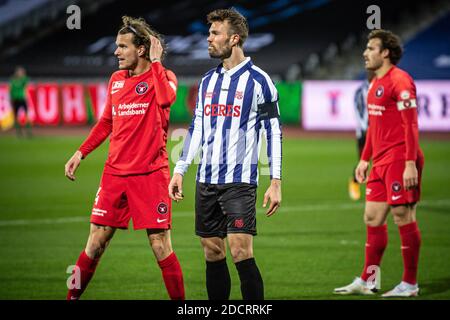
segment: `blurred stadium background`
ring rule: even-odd
[[[423,245],[419,276],[422,294],[418,299],[450,299],[450,293],[450,95],[450,2],[446,0],[402,0],[392,1],[306,0],[243,1],[173,0],[145,2],[132,0],[65,1],[39,0],[0,0],[0,299],[65,299],[66,268],[75,261],[87,238],[89,215],[107,152],[107,143],[82,163],[75,183],[69,182],[63,175],[64,164],[80,144],[102,112],[109,75],[118,68],[113,55],[115,36],[123,15],[142,16],[164,36],[169,49],[164,65],[175,72],[179,80],[176,103],[171,107],[172,138],[169,144],[172,165],[177,159],[183,133],[174,129],[186,128],[192,116],[198,81],[202,74],[218,63],[207,56],[205,15],[215,8],[234,7],[248,18],[251,34],[243,49],[255,63],[270,74],[279,91],[281,119],[284,127],[283,206],[277,215],[267,220],[258,206],[258,236],[255,240],[256,253],[266,284],[266,297],[274,299],[341,299],[331,294],[333,287],[348,283],[362,269],[365,235],[362,220],[363,200],[354,203],[347,198],[347,181],[357,160],[354,130],[356,123],[353,106],[354,92],[365,76],[362,55],[366,43],[368,6],[375,4],[381,8],[381,27],[400,34],[406,51],[399,66],[409,72],[416,81],[419,101],[419,126],[426,159],[422,203],[418,209]],[[165,299],[166,293],[143,232],[117,232],[85,296],[86,299]],[[206,299],[202,251],[193,231],[193,200],[195,165],[186,178],[186,200],[174,206],[174,246],[184,270],[188,299]],[[15,135],[9,95],[9,80],[17,65],[24,66],[31,80],[27,88],[28,118],[33,122],[33,139],[18,139]],[[400,242],[395,225],[389,220],[390,244],[382,265],[382,287],[387,290],[399,281],[401,274]],[[66,10],[72,3],[81,7],[81,29],[69,30],[65,24],[69,15]],[[240,299],[236,272],[231,268],[234,283],[232,299]],[[268,178],[264,175],[260,181],[259,200],[267,185]],[[267,169],[267,161],[262,158],[262,170]]]

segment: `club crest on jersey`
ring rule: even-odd
[[[168,205],[166,203],[162,202],[158,204],[157,209],[158,213],[161,214],[167,214],[168,212]]]
[[[404,107],[406,108],[410,108],[411,106],[411,101],[409,100],[405,100],[403,103]]]
[[[140,83],[136,85],[135,89],[136,93],[140,95],[144,94],[147,90],[148,88],[148,84],[145,82],[140,82]]]
[[[382,97],[382,96],[384,92],[384,88],[383,86],[379,86],[376,90],[375,94],[378,98]]]
[[[241,91],[236,91],[235,98],[241,100],[243,97],[243,92]]]
[[[397,181],[396,181],[392,183],[391,188],[393,192],[397,192],[401,191],[402,187],[400,183]]]

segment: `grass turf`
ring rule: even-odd
[[[349,283],[361,270],[364,257],[365,227],[362,221],[363,201],[351,202],[347,194],[347,182],[355,162],[355,142],[350,139],[285,139],[283,143],[283,207],[272,217],[266,218],[262,206],[262,197],[269,183],[268,176],[261,176],[257,205],[258,236],[254,239],[255,257],[264,279],[266,299],[368,299],[364,297],[341,297],[332,295],[333,288]],[[74,264],[87,239],[89,228],[89,215],[98,186],[107,150],[107,143],[86,158],[78,170],[76,183],[64,178],[64,164],[85,137],[36,137],[31,140],[19,140],[12,137],[0,136],[0,299],[64,299],[66,294],[67,266]],[[450,155],[450,141],[423,140],[421,144],[426,157],[423,184],[422,202],[418,210],[418,218],[423,240],[419,269],[420,299],[450,299],[450,293],[450,173],[448,166]],[[133,231],[130,225],[129,231],[117,231],[98,268],[96,274],[84,295],[83,299],[168,299],[160,273],[147,241],[145,231]],[[194,183],[196,166],[192,166],[186,176],[184,188],[185,201],[173,205],[173,244],[183,269],[187,299],[206,299],[204,272],[205,266],[199,240],[194,234]],[[382,262],[382,290],[388,290],[400,281],[402,272],[400,241],[397,228],[389,217],[389,244]],[[232,278],[231,299],[241,299],[237,273],[228,255],[228,263]],[[179,141],[169,144],[169,149],[179,148]]]

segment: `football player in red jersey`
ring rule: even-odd
[[[335,289],[336,294],[373,294],[373,286],[380,275],[379,268],[383,253],[387,244],[387,228],[386,221],[388,213],[391,212],[400,233],[404,270],[401,283],[392,290],[385,293],[382,297],[406,297],[418,295],[417,272],[421,236],[416,221],[416,205],[420,198],[421,175],[424,164],[424,157],[418,143],[418,130],[416,88],[413,80],[409,74],[396,66],[401,58],[403,50],[398,36],[387,30],[374,30],[369,34],[367,46],[364,55],[366,69],[374,71],[376,75],[369,87],[367,102],[369,115],[369,125],[365,147],[355,173],[359,183],[367,182],[364,220],[367,226],[367,241],[365,245],[365,264],[361,276],[356,278],[350,285]],[[369,162],[372,158],[372,168],[368,177]]]
[[[92,211],[90,232],[86,247],[78,258],[67,297],[68,301],[79,299],[93,275],[99,260],[113,236],[117,228],[126,229],[132,217],[134,229],[146,229],[150,245],[157,260],[169,295],[171,299],[184,299],[184,289],[182,271],[178,260],[172,248],[170,235],[171,223],[171,201],[167,193],[170,176],[166,146],[170,107],[176,99],[177,80],[174,73],[164,68],[161,62],[165,51],[161,36],[142,19],[137,19],[125,16],[116,39],[117,48],[114,54],[118,58],[119,70],[113,73],[109,82],[106,104],[103,114],[86,139],[65,166],[65,175],[71,180],[75,180],[75,172],[84,158],[110,136],[110,147],[103,174]]]

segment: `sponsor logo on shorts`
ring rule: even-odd
[[[161,214],[167,214],[168,212],[168,205],[166,203],[162,202],[158,204],[157,209],[158,213]]]
[[[382,97],[384,92],[384,88],[383,86],[379,86],[376,90],[376,94],[375,92],[376,97],[380,98]]]
[[[238,218],[240,219],[235,219],[234,224],[235,227],[238,228],[242,228],[244,226],[244,222],[242,218]]]
[[[396,181],[392,183],[391,188],[393,192],[397,192],[401,191],[402,187],[403,186],[399,183],[401,182]]]
[[[161,219],[157,218],[157,223],[161,223],[167,220],[168,219]]]
[[[147,90],[148,88],[148,84],[145,82],[140,82],[140,83],[136,85],[135,89],[136,93],[140,95],[144,94]]]
[[[97,208],[93,208],[92,213],[92,215],[101,216],[103,217],[106,213],[107,215],[107,210],[105,210]]]
[[[392,201],[395,201],[401,198],[403,196],[401,195],[397,196],[392,196]]]
[[[373,189],[367,188],[366,189],[366,195],[370,195],[372,190]]]

